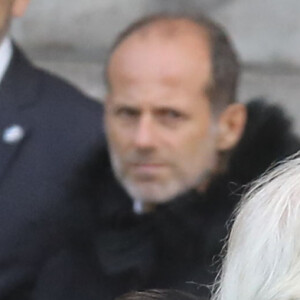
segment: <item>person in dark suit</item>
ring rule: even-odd
[[[70,229],[69,224],[81,223],[74,219],[74,211],[81,210],[80,203],[67,202],[66,197],[70,190],[68,184],[69,179],[81,164],[84,164],[90,153],[99,148],[102,142],[102,109],[101,105],[87,98],[68,83],[33,66],[27,59],[22,52],[8,37],[9,22],[13,16],[22,16],[29,2],[28,0],[0,0],[0,7],[0,299],[28,299],[38,273],[43,266],[44,262],[60,248],[66,240]]]

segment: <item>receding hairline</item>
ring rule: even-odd
[[[198,31],[206,32],[209,36],[210,27],[220,26],[217,24],[208,17],[200,12],[195,13],[162,13],[146,15],[137,21],[128,26],[125,30],[121,32],[115,42],[112,46],[110,50],[110,55],[117,48],[119,44],[123,43],[126,39],[128,37],[138,32],[144,32],[151,31],[156,29],[158,31],[155,33],[159,33],[159,29],[165,28],[165,29],[169,27],[169,33],[174,32],[174,27],[190,27],[189,30],[193,27]]]
[[[166,18],[161,17],[161,18],[154,20],[149,23],[144,25],[132,32],[130,36],[134,35],[142,37],[146,37],[153,34],[162,37],[167,38],[171,38],[183,35],[189,33],[195,33],[197,36],[199,33],[207,35],[207,31],[204,26],[202,26],[194,21],[190,19],[183,17],[164,17]]]
[[[166,16],[157,16],[156,18],[150,19],[147,23],[147,18],[140,23],[142,25],[136,24],[135,28],[129,29],[129,33],[125,32],[123,38],[121,34],[121,36],[113,46],[111,50],[109,60],[113,55],[116,50],[127,41],[132,38],[136,38],[145,39],[149,37],[153,37],[165,39],[170,39],[187,35],[193,35],[198,36],[206,39],[210,49],[209,34],[208,30],[204,25],[197,23],[197,21],[187,17],[183,16]]]
[[[186,37],[187,35],[195,37],[196,41],[199,37],[199,41],[204,40],[207,45],[211,63],[212,65],[212,47],[210,39],[209,31],[204,24],[199,24],[196,19],[191,18],[187,16],[159,15],[154,18],[150,16],[148,22],[146,18],[142,20],[141,24],[135,22],[135,28],[128,28],[128,30],[123,33],[112,47],[105,68],[105,74],[106,86],[110,87],[108,72],[112,59],[117,52],[132,39],[137,39],[141,41],[153,38],[165,40],[175,40],[178,38]],[[211,69],[210,74],[212,80],[212,71]]]

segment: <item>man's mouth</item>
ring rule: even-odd
[[[130,167],[133,172],[134,173],[138,175],[154,175],[159,172],[164,168],[166,167],[166,165],[161,163],[152,163],[147,162],[143,163],[134,163],[130,164]]]
[[[147,162],[143,163],[134,163],[130,165],[134,168],[141,169],[153,169],[160,168],[165,166],[165,164],[159,163],[150,163]]]

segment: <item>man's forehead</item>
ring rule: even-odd
[[[211,73],[211,57],[210,44],[208,40],[206,31],[196,23],[187,19],[180,18],[176,19],[164,19],[155,21],[148,25],[142,27],[125,38],[116,48],[113,53],[107,66],[107,73],[110,84],[114,83],[120,87],[123,83],[127,87],[133,85],[136,87],[136,83],[151,84],[158,81],[165,84],[174,86],[174,81],[176,86],[185,85],[185,89],[189,87],[200,89],[210,81]]]

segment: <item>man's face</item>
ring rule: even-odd
[[[129,194],[136,200],[152,203],[164,202],[192,187],[198,187],[208,174],[215,166],[216,160],[216,132],[211,113],[210,103],[205,90],[210,81],[211,68],[209,46],[205,35],[193,34],[168,38],[151,35],[144,38],[133,34],[118,47],[113,54],[108,69],[108,77],[111,89],[106,102],[106,128],[112,163],[116,175]]]

